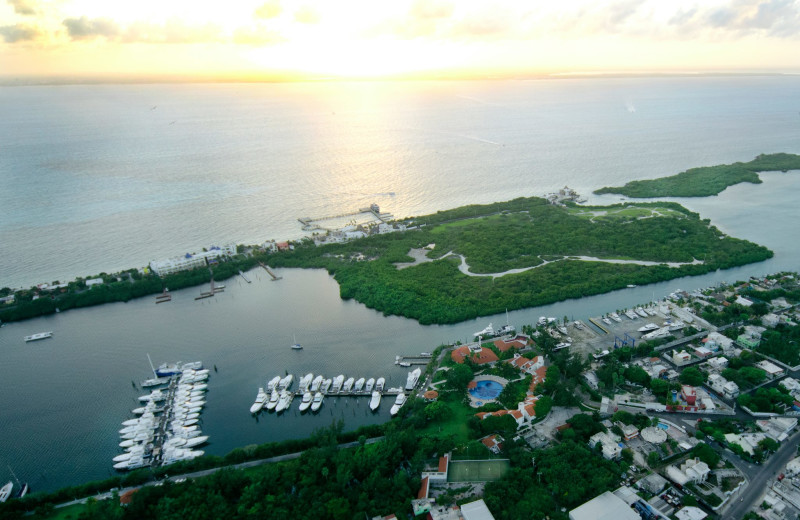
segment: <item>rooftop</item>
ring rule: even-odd
[[[597,497],[570,511],[569,516],[570,520],[641,520],[639,515],[632,510],[627,503],[612,493],[607,491]]]

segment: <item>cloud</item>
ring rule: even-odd
[[[188,25],[177,19],[171,19],[163,24],[157,24],[146,22],[134,22],[127,26],[120,36],[123,43],[150,43],[183,44],[218,42],[223,41],[222,30],[217,26],[210,23],[199,25]]]
[[[294,17],[295,21],[305,24],[314,24],[318,23],[320,19],[320,16],[311,6],[305,5],[299,8],[295,13]]]
[[[120,33],[120,29],[116,22],[107,18],[98,18],[90,19],[85,16],[78,18],[65,18],[62,23],[67,29],[69,35],[72,40],[82,40],[103,37],[110,39],[117,37]]]
[[[252,28],[240,28],[234,31],[233,36],[234,43],[246,45],[259,46],[275,45],[286,41],[286,37],[275,31],[266,30],[258,27]]]
[[[393,22],[392,32],[401,38],[410,39],[421,37],[433,36],[447,31],[455,9],[451,2],[444,0],[414,0],[405,16]]]
[[[37,14],[35,9],[29,2],[28,0],[8,0],[8,4],[12,6],[16,14],[23,15],[33,15]]]
[[[7,44],[27,41],[33,41],[38,39],[44,34],[36,27],[20,24],[14,25],[0,26],[0,33]]]
[[[419,20],[432,20],[445,18],[449,18],[453,13],[454,7],[451,2],[442,0],[415,0],[410,7],[409,14],[412,19]]]
[[[283,11],[280,0],[270,0],[258,7],[255,12],[255,17],[263,19],[269,19],[278,17]]]
[[[800,34],[800,3],[796,0],[733,0],[725,5],[704,8],[700,7],[679,11],[668,23],[678,28],[680,34],[698,36],[710,35],[736,37],[755,35],[780,38],[797,38]]]

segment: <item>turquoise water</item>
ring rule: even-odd
[[[489,380],[479,380],[477,383],[475,388],[471,388],[469,392],[473,397],[485,400],[494,400],[499,396],[503,389],[503,385],[495,381]]]

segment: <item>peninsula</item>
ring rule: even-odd
[[[767,248],[728,236],[679,204],[666,202],[586,206],[549,204],[545,199],[532,197],[485,205],[471,205],[403,221],[406,231],[372,235],[342,243],[316,245],[310,240],[295,245],[294,249],[274,253],[266,262],[277,267],[325,268],[337,279],[343,299],[352,298],[384,313],[406,316],[425,324],[453,323],[492,314],[616,290],[633,284],[640,285],[762,261],[773,256]]]
[[[718,194],[730,186],[745,182],[758,184],[762,182],[757,172],[800,170],[800,155],[781,153],[776,154],[761,154],[751,161],[744,163],[739,162],[731,164],[692,168],[676,175],[648,180],[637,180],[629,182],[621,187],[605,187],[594,191],[595,194],[618,194],[634,198],[675,197],[704,197]]]

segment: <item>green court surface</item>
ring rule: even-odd
[[[510,466],[508,460],[504,459],[502,460],[482,460],[460,461],[450,461],[448,469],[448,482],[479,482],[496,480],[503,476]]]

